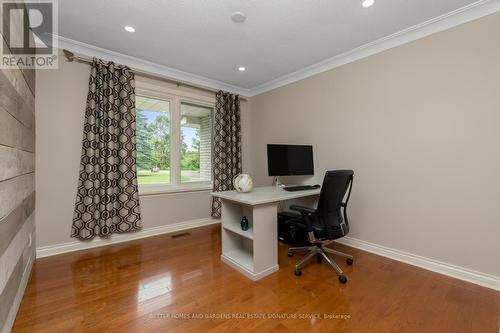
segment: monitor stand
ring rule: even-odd
[[[278,187],[285,187],[286,185],[281,182],[281,180],[280,176],[275,176],[273,180],[273,185],[274,185]]]

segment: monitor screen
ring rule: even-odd
[[[268,170],[269,176],[280,176],[303,175],[314,175],[313,156],[313,150],[311,145],[291,145],[267,144]]]

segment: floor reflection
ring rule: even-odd
[[[170,293],[172,290],[172,278],[170,273],[165,273],[150,277],[144,280],[139,283],[137,296],[139,304],[141,303],[166,294]]]
[[[190,280],[194,279],[203,275],[203,271],[201,269],[197,269],[190,272],[183,274],[181,279],[183,283],[184,282],[188,282]]]

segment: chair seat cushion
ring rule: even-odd
[[[328,231],[325,226],[322,225],[317,215],[311,216],[313,231],[315,236],[318,240],[325,239],[335,239],[343,237],[344,235],[341,228],[338,226],[332,226],[332,234],[328,236]],[[295,219],[291,220],[288,222],[298,227],[304,229],[308,229],[302,217]]]

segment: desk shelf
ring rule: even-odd
[[[223,254],[223,255],[227,261],[228,260],[236,264],[249,272],[253,272],[254,270],[254,266],[253,255],[252,251],[244,248],[238,248]]]
[[[249,226],[249,229],[245,231],[241,229],[241,227],[239,223],[235,223],[229,222],[225,224],[224,224],[223,228],[234,233],[251,240],[253,240],[253,226]]]

